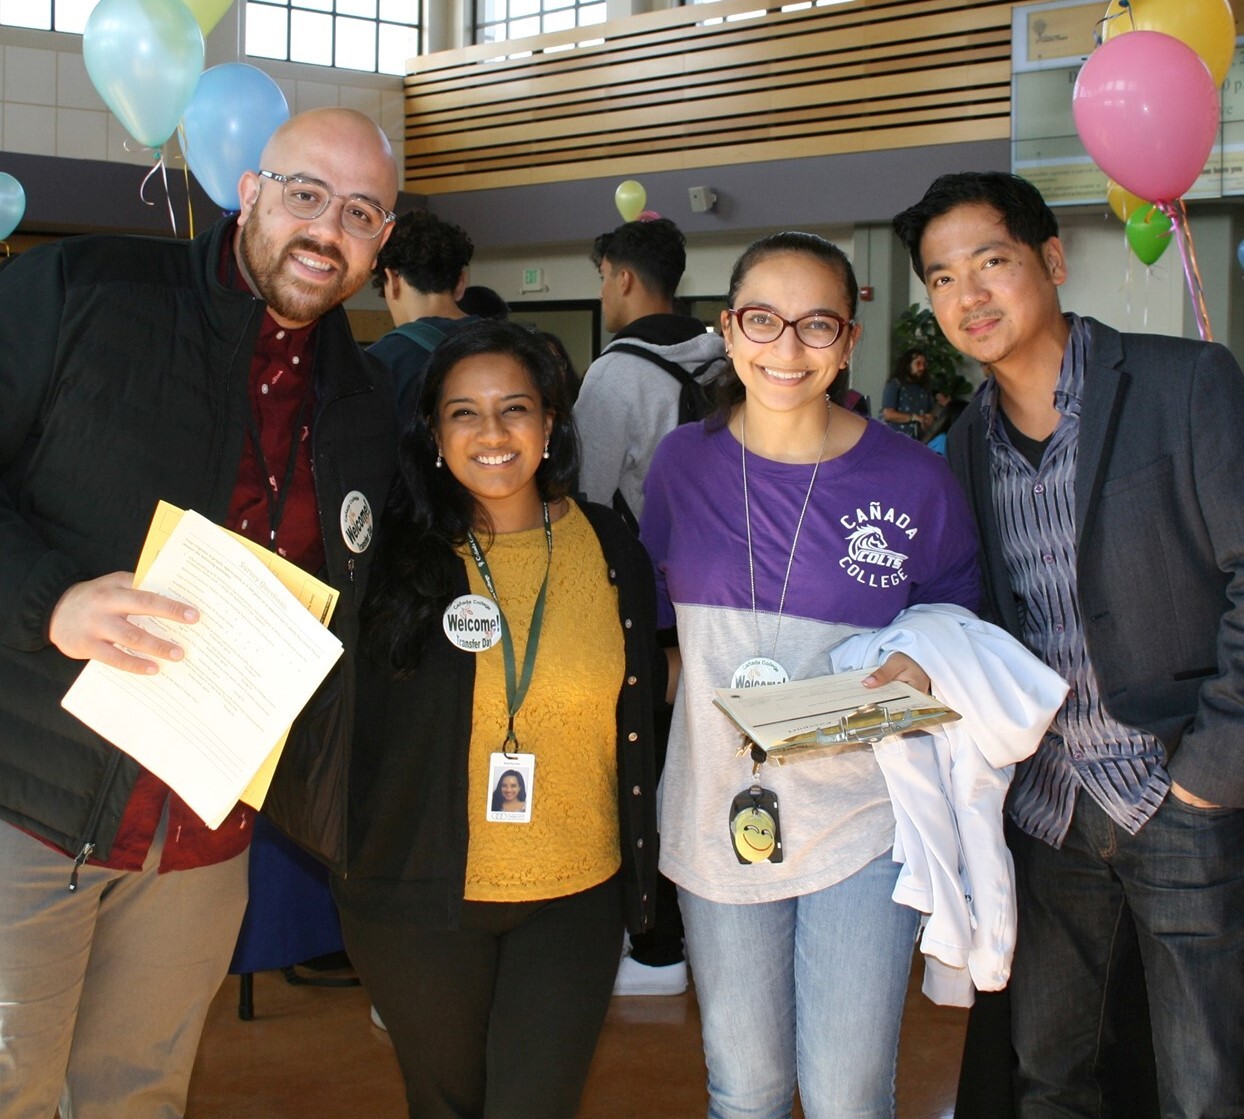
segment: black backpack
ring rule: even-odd
[[[625,353],[643,358],[663,369],[677,380],[681,386],[679,401],[678,425],[699,421],[707,416],[713,409],[709,393],[699,379],[711,367],[725,358],[715,356],[689,372],[682,366],[647,348],[620,342],[608,347],[606,353]]]
[[[619,342],[608,346],[606,353],[624,353],[640,357],[663,369],[681,384],[677,425],[700,421],[712,411],[712,401],[709,393],[699,379],[710,367],[726,359],[719,356],[710,359],[689,372],[682,366],[644,347]],[[639,532],[638,522],[619,488],[613,495],[612,505],[637,536]]]

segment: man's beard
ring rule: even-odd
[[[339,249],[305,236],[295,238],[280,248],[260,229],[253,216],[241,229],[240,252],[243,264],[253,285],[264,302],[279,316],[292,322],[307,323],[313,322],[351,296],[361,283],[349,288],[348,265]],[[310,253],[332,262],[338,269],[332,282],[324,285],[305,284],[287,272],[285,267],[291,255],[298,251]]]

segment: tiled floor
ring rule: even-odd
[[[212,1008],[191,1087],[187,1119],[401,1119],[405,1114],[400,1078],[386,1035],[369,1022],[369,1000],[360,988],[333,989],[287,985],[278,972],[255,976],[255,1020],[243,1023],[237,1016],[238,979],[230,976]],[[705,1114],[706,1100],[698,1016],[693,993],[671,998],[614,998],[580,1110],[581,1119],[695,1119]],[[933,1006],[919,993],[920,967],[917,963],[909,992],[900,1055],[898,1090],[900,1119],[950,1119],[966,1012]]]

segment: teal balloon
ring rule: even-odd
[[[0,171],[0,242],[8,237],[17,227],[24,215],[26,204],[25,192],[19,181],[10,174]]]
[[[1172,229],[1171,219],[1154,205],[1146,205],[1135,209],[1128,218],[1125,228],[1128,244],[1137,257],[1147,266],[1152,265],[1162,256],[1171,241]]]
[[[184,154],[191,171],[212,200],[224,210],[240,210],[238,183],[243,171],[259,169],[262,150],[276,128],[290,118],[290,111],[285,96],[275,81],[260,69],[244,63],[226,63],[204,70],[183,116]]]
[[[204,64],[204,39],[197,21],[183,0],[100,0],[88,19],[83,35],[83,56],[88,75],[102,99],[134,139],[146,147],[159,148],[170,138],[193,94]]]

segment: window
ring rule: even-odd
[[[419,0],[247,0],[245,20],[246,55],[346,69],[404,75],[407,59],[420,52]]]
[[[475,43],[498,42],[557,31],[600,24],[606,20],[606,4],[601,0],[475,0]]]
[[[0,0],[0,25],[80,34],[84,30],[88,17],[99,0]]]
[[[419,0],[245,0],[246,55],[384,74],[405,75],[407,59],[420,52]],[[99,0],[0,0],[0,26],[81,34]]]

